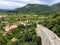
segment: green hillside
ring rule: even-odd
[[[15,9],[15,11],[17,11],[19,13],[38,13],[47,11],[51,11],[52,10],[50,6],[46,5],[34,4],[29,4],[25,6],[24,7]]]
[[[42,24],[44,26],[48,28],[52,31],[59,37],[60,37],[60,11],[59,13],[57,8],[57,10],[55,10],[55,6],[56,4],[52,6],[45,5],[33,4],[29,4],[21,8],[17,8],[13,10],[0,10],[1,14],[7,14],[5,15],[7,16],[3,15],[2,19],[1,17],[0,20],[0,45],[43,45],[41,43],[41,39],[38,35],[37,37],[36,31],[37,29],[36,28],[36,24],[38,21],[38,24]],[[15,26],[17,25],[17,27],[15,28],[10,28]],[[8,27],[7,29],[5,28]],[[24,24],[21,24],[22,23]]]
[[[32,14],[30,13],[39,14],[43,14],[47,15],[54,12],[59,11],[60,11],[60,3],[56,3],[58,4],[51,5],[51,6],[39,4],[28,4],[23,7],[14,9],[15,10],[0,10],[1,14],[2,12],[7,13],[12,13],[19,14],[17,13],[22,14]]]
[[[54,11],[60,11],[60,2],[51,6]]]

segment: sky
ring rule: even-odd
[[[16,8],[25,6],[27,4],[41,4],[50,5],[60,2],[60,0],[0,0],[0,9],[15,9]]]

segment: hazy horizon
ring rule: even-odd
[[[9,10],[21,7],[25,6],[27,4],[41,4],[48,5],[52,5],[56,3],[60,2],[60,0],[0,0],[0,9],[9,9]]]

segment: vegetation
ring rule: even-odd
[[[44,21],[40,21],[39,24],[42,24],[48,28],[55,33],[60,37],[60,17],[59,19],[60,15],[60,12],[58,12],[56,13],[52,15],[52,14],[45,19],[42,20]]]
[[[13,10],[6,10],[0,9],[0,13],[3,14],[1,13],[5,14],[9,14],[7,15],[14,14],[32,14],[30,13],[35,14],[37,14],[42,15],[40,14],[47,15],[48,15],[55,12],[59,12],[60,10],[60,1],[59,3],[51,5],[52,6],[47,5],[37,4],[27,4],[26,6],[19,8],[17,8]]]
[[[3,16],[4,17],[0,18],[0,45],[41,45],[41,38],[37,36],[36,32],[35,31],[37,21],[38,23],[43,25],[50,29],[52,31],[59,37],[60,37],[60,11],[59,13],[60,10],[58,10],[59,9],[59,6],[55,6],[58,7],[57,10],[57,12],[56,11],[55,7],[54,9],[55,5],[59,5],[60,3],[56,4],[52,5],[54,6],[43,5],[35,4],[29,4],[21,8],[18,8],[14,10],[1,10],[3,14]],[[18,27],[9,30],[9,28],[7,32],[6,27],[7,26],[8,27],[12,27],[10,26],[14,25]],[[21,24],[22,23],[24,24]]]
[[[38,16],[37,15],[33,15],[33,17],[29,15],[26,15],[26,16],[25,15],[12,15],[12,16],[11,15],[7,15],[7,16],[0,19],[1,22],[0,24],[1,24],[1,27],[0,27],[1,29],[0,29],[0,34],[1,36],[0,37],[1,40],[0,40],[0,45],[16,45],[17,44],[17,45],[40,45],[41,43],[40,44],[41,40],[40,37],[37,37],[36,32],[35,32],[35,28],[36,28],[36,22],[38,18],[37,18]],[[5,34],[6,31],[5,31],[5,28],[3,28],[4,27],[8,25],[12,25],[15,24],[15,25],[18,24],[18,27],[14,29],[11,29],[11,31],[9,31]],[[26,23],[26,20],[28,20],[28,19],[31,20],[29,22],[30,25],[29,25],[27,27],[21,24],[20,24],[20,22]],[[27,19],[25,20],[25,19]],[[36,16],[37,16],[37,17]],[[20,20],[21,19],[21,20]],[[35,20],[34,19],[35,19]],[[25,20],[25,21],[24,20]],[[1,27],[2,27],[2,28]]]

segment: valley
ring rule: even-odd
[[[47,44],[49,43],[49,45],[53,45],[51,44],[55,45],[56,44],[57,45],[57,44],[58,43],[58,44],[59,45],[60,45],[59,43],[57,42],[59,42],[60,42],[60,3],[56,3],[58,4],[55,4],[51,6],[38,4],[27,4],[26,6],[19,8],[18,8],[11,10],[2,10],[1,8],[0,13],[0,45],[43,45],[44,43]],[[46,43],[47,40],[48,43]]]

